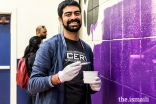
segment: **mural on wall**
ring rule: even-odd
[[[98,70],[103,84],[101,90],[92,96],[92,100],[93,104],[145,104],[143,103],[150,104],[156,104],[156,44],[156,0],[121,0],[109,6],[102,10],[99,10],[100,6],[106,6],[104,4],[113,0],[108,0],[107,2],[99,4],[99,1],[91,0],[87,0],[88,4],[88,8],[86,18],[87,18],[86,22],[87,30],[88,35],[92,34],[95,38],[96,36],[95,30],[101,30],[102,32],[101,36],[101,40],[95,40],[102,42],[99,44],[95,44],[93,48],[94,56],[95,56],[94,60],[94,64],[95,70]],[[98,20],[98,15],[103,15],[102,21]],[[97,28],[97,25],[102,28]],[[104,11],[102,13],[97,11]]]
[[[86,28],[86,21],[87,23],[87,34],[90,35],[90,31],[92,31],[91,27],[93,27],[91,26],[97,23],[98,16],[99,6],[99,0],[88,0],[87,11],[87,13],[84,9],[84,23]],[[87,22],[86,19],[86,12],[87,14]],[[84,0],[84,1],[86,5],[86,0]]]

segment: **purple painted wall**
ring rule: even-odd
[[[152,4],[152,0],[124,0],[104,10],[104,16],[102,23],[102,37],[103,43],[95,45],[93,50],[95,58],[94,61],[95,66],[95,70],[98,70],[102,80],[102,86],[101,90],[92,96],[92,100],[93,104],[156,104],[156,37],[153,37],[156,30],[156,17],[156,13],[152,12],[152,8],[154,8]],[[97,27],[91,28],[92,32]],[[93,34],[95,38],[97,36]]]

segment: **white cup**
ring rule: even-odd
[[[95,81],[95,77],[99,76],[98,75],[98,71],[83,71],[83,79],[84,83],[93,83]]]

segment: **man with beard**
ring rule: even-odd
[[[45,39],[46,39],[47,35],[47,30],[45,26],[43,25],[39,25],[36,29],[36,36],[39,36],[42,40]]]
[[[83,81],[83,71],[94,71],[93,60],[93,54],[91,49],[89,45],[79,38],[79,36],[78,32],[81,26],[82,22],[82,18],[80,5],[75,1],[73,0],[64,0],[59,4],[58,9],[59,22],[62,24],[64,28],[62,33],[58,34],[47,40],[42,44],[37,52],[35,60],[33,67],[33,71],[30,78],[28,85],[28,88],[31,93],[37,93],[36,100],[36,104],[91,104],[91,97],[90,95],[100,90],[101,86],[101,80],[99,77],[95,77],[95,80],[91,83],[85,84]],[[80,63],[85,63],[85,62],[89,62],[92,63],[87,65],[83,65]]]

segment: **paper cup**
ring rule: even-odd
[[[98,75],[98,71],[83,71],[83,77],[84,83],[93,83],[95,81],[95,77],[99,76]]]

